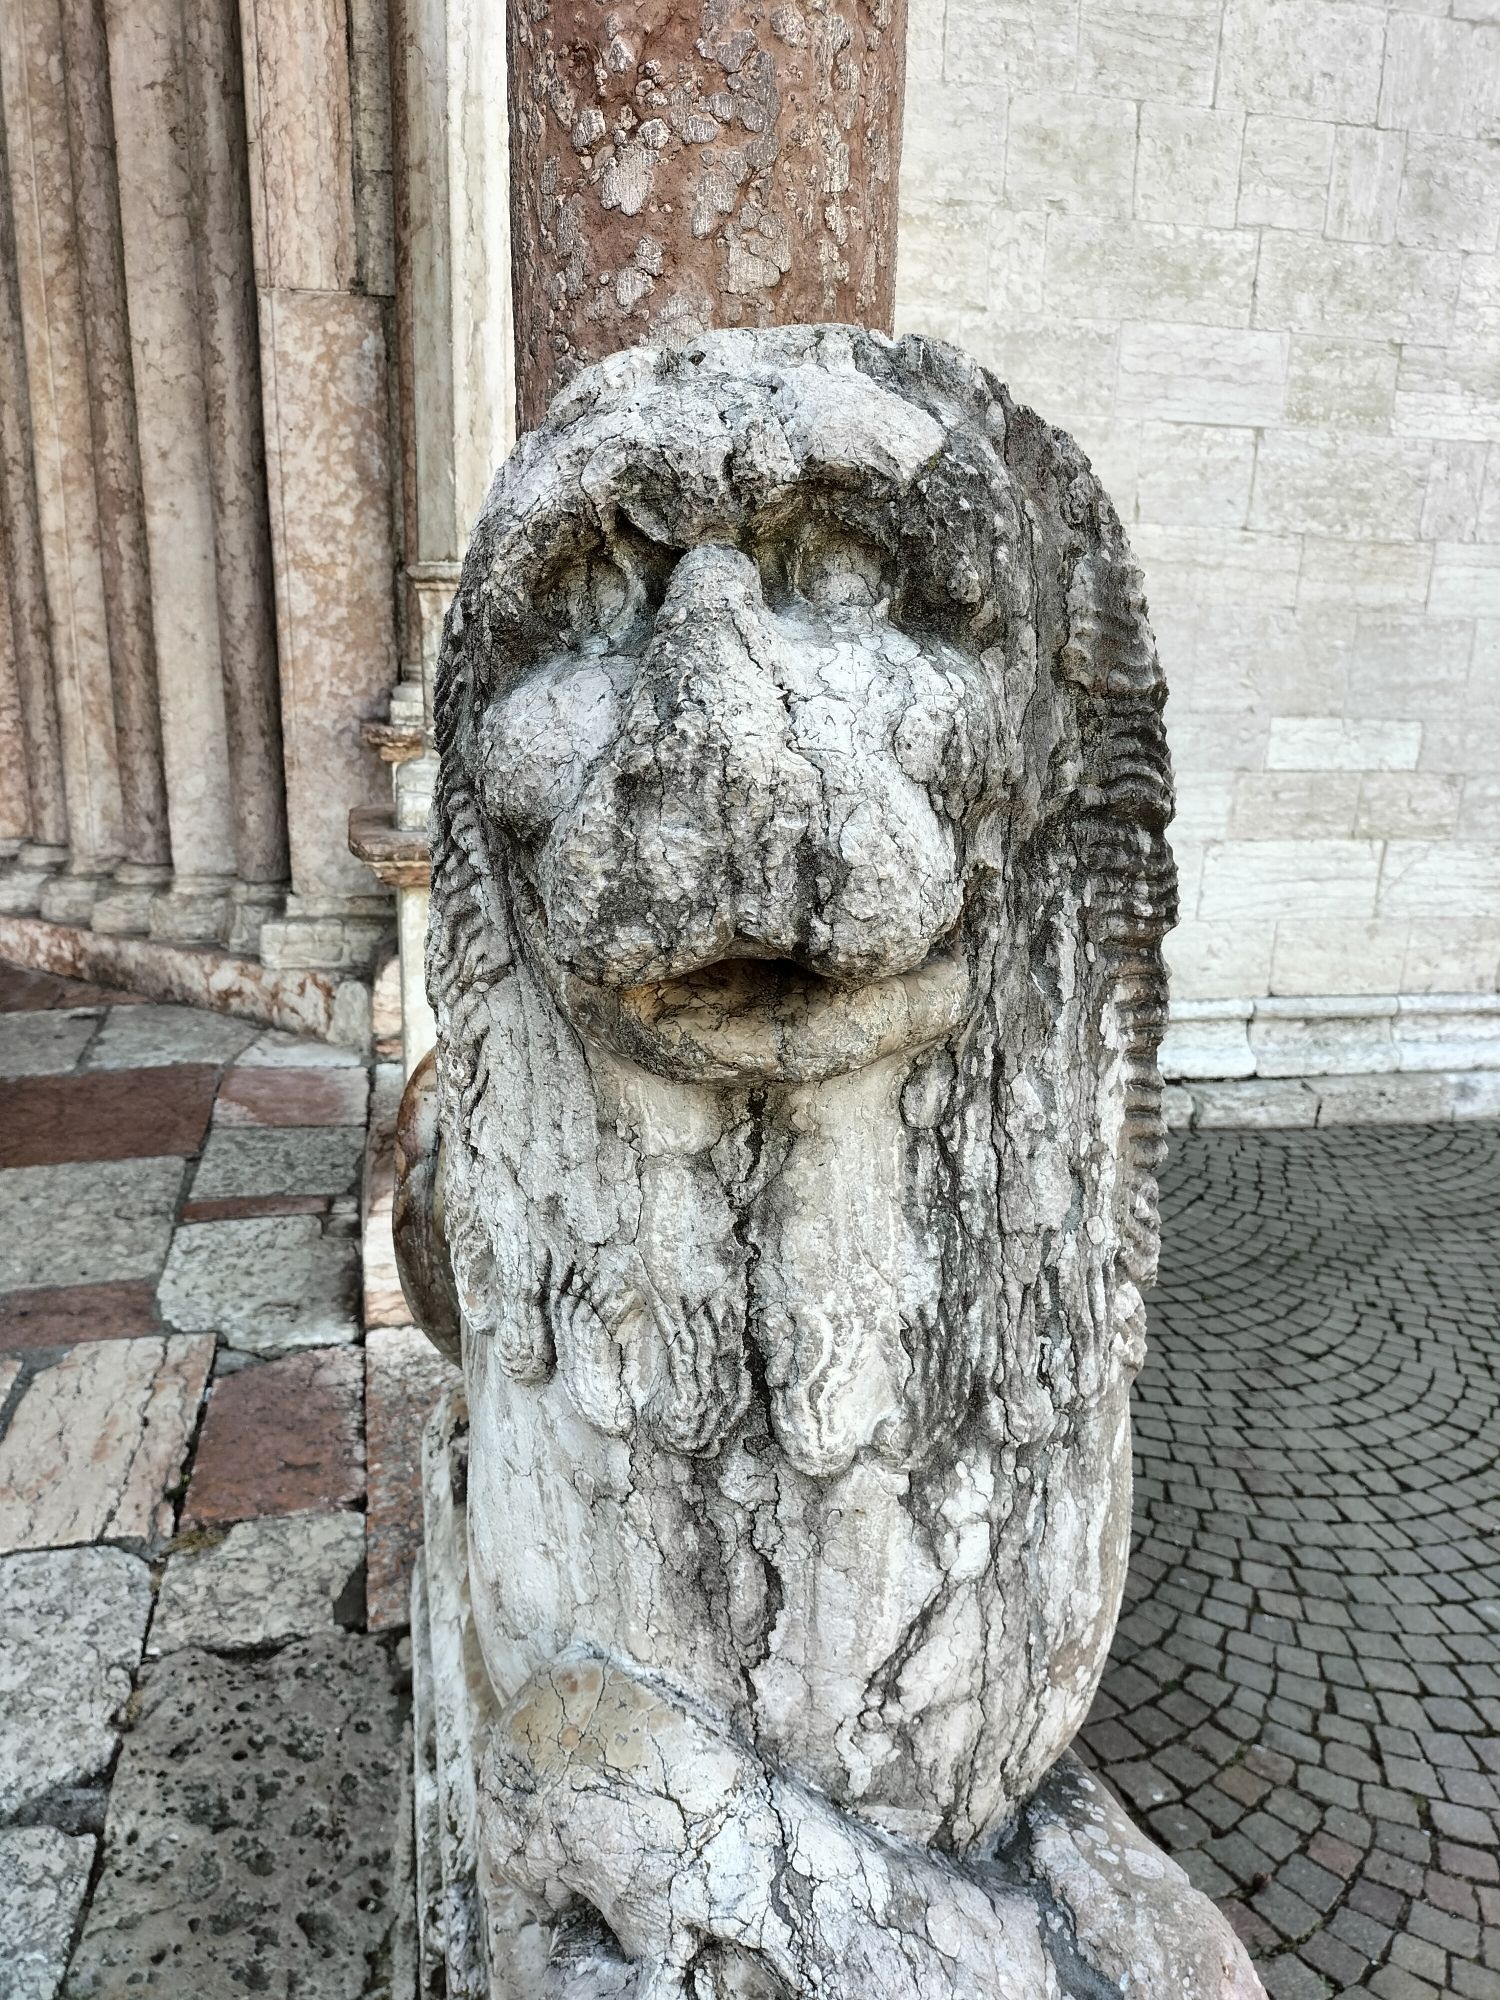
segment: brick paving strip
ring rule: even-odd
[[[0,1935],[20,2000],[69,2000],[141,1990],[211,2000],[263,1989],[362,2000],[413,1992],[403,1658],[420,1429],[445,1368],[401,1318],[392,1273],[367,1257],[360,1313],[359,1218],[389,1210],[389,1147],[361,1140],[370,1076],[354,1059],[225,1019],[0,970],[0,1090],[10,1111],[0,1143],[0,1545]],[[1194,1134],[1177,1142],[1163,1180],[1165,1252],[1137,1409],[1136,1550],[1113,1661],[1080,1747],[1242,1930],[1274,2000],[1370,1993],[1387,2000],[1500,2000],[1500,1127]],[[399,1078],[377,1071],[376,1101],[387,1116]]]

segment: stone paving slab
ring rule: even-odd
[[[412,1572],[422,1545],[421,1446],[423,1429],[440,1396],[458,1380],[457,1372],[417,1328],[371,1328],[365,1344],[365,1407],[368,1492],[366,1510],[368,1623],[372,1632],[404,1626],[409,1619]]]
[[[204,1337],[153,1338],[81,1344],[36,1371],[25,1384],[0,1443],[0,1552],[106,1541],[148,1548],[171,1535],[174,1509],[170,1494],[180,1476],[213,1360],[214,1342]]]
[[[4,1945],[4,1958],[0,1965],[0,1995],[5,2000],[54,2000],[61,1988],[73,1936],[88,1884],[97,1842],[90,1836],[71,1836],[46,1826],[0,1829],[0,1939]]]
[[[0,1820],[41,1816],[51,1795],[96,1783],[105,1775],[118,1743],[118,1717],[131,1692],[131,1677],[140,1660],[151,1603],[150,1571],[144,1561],[115,1548],[84,1548],[19,1554],[0,1559]]]
[[[347,1238],[327,1235],[319,1218],[296,1216],[193,1223],[176,1231],[157,1298],[164,1320],[184,1331],[214,1331],[246,1352],[269,1355],[354,1339],[357,1335],[358,1245]]]
[[[365,1068],[366,1058],[355,1050],[278,1030],[266,1030],[256,1036],[236,1059],[236,1065],[258,1068],[349,1067]]]
[[[214,1102],[217,1068],[196,1064],[13,1080],[6,1088],[5,1122],[0,1128],[0,1168],[194,1154],[202,1144]]]
[[[16,1291],[0,1296],[0,1354],[67,1346],[86,1341],[139,1338],[158,1332],[154,1284],[147,1280],[127,1280],[113,1283]]]
[[[17,1168],[0,1171],[0,1293],[32,1286],[70,1286],[139,1278],[157,1278],[166,1257],[185,1167],[181,1158],[169,1157]]]
[[[145,1670],[134,1722],[111,1789],[103,1870],[69,1975],[69,2000],[113,2000],[136,1991],[177,2000],[240,2000],[248,1992],[296,1996],[296,2000],[391,2000],[411,1986],[404,1821],[410,1814],[409,1755],[391,1663],[379,1640],[340,1633],[297,1642],[266,1660],[226,1660],[202,1651],[177,1652]]]
[[[340,1508],[360,1501],[366,1489],[362,1412],[363,1357],[356,1347],[333,1347],[305,1352],[246,1368],[215,1382],[203,1426],[183,1514],[183,1528],[195,1529],[266,1517]]]
[[[88,1070],[122,1069],[203,1062],[219,1065],[232,1061],[256,1040],[261,1031],[254,1023],[192,1007],[151,1004],[109,1011],[86,1060]]]
[[[296,1514],[239,1523],[222,1538],[173,1550],[166,1565],[147,1646],[148,1657],[194,1646],[225,1650],[256,1648],[329,1629],[364,1625],[364,1522],[356,1512]]]
[[[357,1179],[366,1137],[363,1124],[348,1126],[309,1125],[275,1129],[214,1127],[194,1176],[190,1196],[195,1203],[222,1197],[323,1195],[332,1196],[348,1191]]]
[[[99,1028],[100,1016],[96,1013],[30,1013],[0,1014],[0,1078],[60,1074],[73,1070]]]
[[[365,1070],[353,1067],[258,1067],[241,1062],[226,1073],[214,1110],[214,1126],[241,1127],[364,1126],[369,1100],[369,1084]]]

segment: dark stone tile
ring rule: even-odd
[[[7,1013],[67,1008],[141,1004],[141,996],[44,972],[0,964],[0,1013]]]
[[[214,1382],[189,1483],[182,1524],[189,1529],[293,1512],[351,1505],[364,1497],[363,1354],[355,1347],[317,1348],[245,1368]]]
[[[264,1194],[187,1200],[180,1214],[182,1223],[212,1222],[257,1217],[328,1213],[332,1197],[306,1194],[292,1195]]]
[[[0,1296],[0,1354],[66,1346],[89,1341],[138,1338],[159,1331],[154,1283],[140,1279],[117,1282],[16,1291]]]
[[[368,1073],[362,1067],[324,1066],[305,1068],[235,1065],[226,1072],[215,1109],[216,1125],[290,1127],[364,1125],[369,1093]]]
[[[213,1104],[216,1070],[208,1065],[191,1064],[150,1068],[14,1078],[5,1084],[5,1119],[0,1125],[0,1168],[9,1168],[195,1154],[202,1143]]]

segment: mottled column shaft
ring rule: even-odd
[[[38,844],[62,848],[67,836],[56,700],[51,673],[49,624],[30,435],[28,386],[17,280],[6,119],[0,116],[0,542],[4,551],[4,583],[9,612],[10,646],[22,729],[30,837]]]
[[[824,7],[757,0],[640,0],[608,9],[597,0],[515,0],[509,9],[513,264],[520,425],[533,427],[553,394],[586,362],[642,341],[682,337],[709,327],[837,320],[890,330],[894,298],[898,166],[904,89],[905,0],[832,0]]]
[[[273,582],[267,501],[241,61],[235,0],[202,0],[186,10],[186,101],[193,182],[197,291],[214,523],[234,845],[239,878],[250,885],[278,883],[287,875],[287,845]]]
[[[108,57],[101,0],[62,0],[61,12],[79,261],[87,308],[85,323],[95,474],[113,688],[126,862],[164,871],[170,852],[146,532],[141,493],[134,383],[127,312]]]
[[[152,594],[159,645],[160,696],[175,879],[172,907],[153,914],[153,926],[180,937],[220,937],[228,918],[224,895],[234,870],[214,532],[191,216],[191,185],[186,150],[182,15],[177,0],[105,0],[120,176],[120,192]]]
[[[360,724],[380,711],[394,677],[394,589],[385,304],[361,290],[354,198],[354,148],[349,19],[343,0],[241,0],[240,17],[284,741],[288,832],[293,896],[288,923],[310,925],[300,941],[287,932],[272,946],[286,961],[305,950],[317,964],[362,949],[357,931],[339,932],[346,919],[377,920],[387,905],[347,846],[348,810],[377,800],[380,768],[361,742]]]
[[[9,140],[17,271],[24,339],[40,539],[49,615],[69,849],[68,880],[50,886],[43,899],[44,914],[77,920],[87,916],[103,880],[123,856],[123,825],[84,332],[86,312],[76,233],[60,13],[56,0],[8,0],[0,10],[0,60]]]

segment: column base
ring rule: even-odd
[[[412,1648],[421,1989],[486,2000],[655,2000],[816,1992],[825,2000],[1029,2000],[1046,1991],[1071,2000],[1130,1990],[1161,2000],[1265,2000],[1264,1989],[1226,1919],[1133,1824],[1118,1800],[1069,1753],[1056,1764],[992,1848],[956,1859],[879,1834],[759,1756],[754,1748],[664,1683],[579,1644],[540,1666],[502,1704],[488,1681],[471,1613],[464,1514],[468,1439],[462,1388],[454,1387],[430,1418],[423,1444],[425,1554],[413,1586]]]
[[[37,907],[41,916],[50,922],[81,925],[90,923],[93,910],[100,898],[108,893],[111,886],[111,876],[103,874],[76,874],[65,872],[49,877],[41,891]]]
[[[233,885],[230,902],[227,948],[232,952],[260,957],[263,931],[267,923],[278,918],[285,905],[286,889],[285,884],[258,884],[238,882]]]
[[[224,944],[230,929],[231,877],[186,877],[175,877],[169,890],[155,898],[150,913],[149,932],[154,939],[181,944]]]
[[[171,881],[171,869],[166,866],[126,863],[117,869],[110,887],[95,903],[90,920],[95,931],[107,935],[146,935],[150,929],[153,905]]]
[[[17,852],[0,870],[0,913],[16,915],[32,914],[38,910],[43,889],[66,863],[67,852],[65,848],[33,843],[22,843]]]

